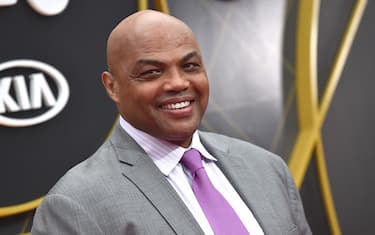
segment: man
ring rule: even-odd
[[[107,46],[108,71],[102,74],[102,81],[110,97],[116,103],[120,116],[120,122],[110,137],[93,156],[72,169],[58,182],[45,198],[35,215],[32,234],[234,234],[311,234],[298,193],[286,166],[280,158],[251,144],[225,136],[197,131],[208,102],[209,90],[208,81],[200,50],[193,33],[189,27],[174,17],[155,11],[148,10],[136,13],[123,20],[110,34]],[[189,161],[192,151],[199,159],[197,169],[191,170]]]

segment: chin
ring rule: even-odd
[[[195,128],[194,130],[188,131],[181,131],[183,132],[177,131],[179,132],[174,131],[174,132],[169,134],[167,138],[164,139],[166,140],[173,143],[177,144],[177,145],[186,147],[190,144],[192,136],[195,131]]]
[[[175,128],[171,129],[171,132],[172,136],[176,136],[176,137],[180,136],[182,138],[191,137],[196,130],[197,130],[198,126],[194,125],[184,126],[179,125],[181,126],[176,126]]]
[[[158,134],[164,135],[163,136],[163,140],[164,139],[170,142],[184,142],[188,139],[190,141],[192,136],[197,129],[198,127],[199,122],[190,120],[188,121],[185,120],[184,122],[168,122],[169,125],[164,125],[164,128],[160,129]]]

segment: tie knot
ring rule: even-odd
[[[181,160],[181,164],[191,171],[193,173],[195,173],[198,169],[203,168],[202,162],[201,159],[201,155],[199,151],[193,148],[188,150],[183,154],[183,156]]]

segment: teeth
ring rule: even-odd
[[[185,102],[181,102],[173,104],[172,104],[165,105],[161,108],[166,109],[172,110],[177,109],[181,109],[186,107],[190,105],[191,102],[189,101],[183,101]]]

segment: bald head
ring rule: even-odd
[[[114,73],[117,63],[133,53],[139,47],[149,47],[154,49],[157,49],[154,44],[155,41],[162,41],[170,43],[172,46],[177,47],[179,42],[182,42],[184,38],[190,37],[195,41],[194,35],[192,31],[185,23],[174,17],[154,10],[145,10],[134,13],[123,20],[114,28],[109,37],[107,43],[107,62],[109,71]]]
[[[146,10],[134,14],[124,19],[110,34],[107,47],[107,56],[109,71],[102,72],[102,82],[112,100],[116,103],[119,112],[123,118],[133,126],[157,138],[187,147],[191,141],[192,135],[198,127],[207,106],[209,93],[209,87],[207,75],[203,63],[199,47],[192,31],[186,24],[176,18],[156,11]]]

